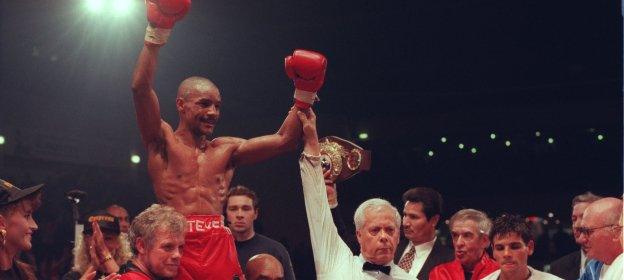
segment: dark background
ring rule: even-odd
[[[161,51],[156,83],[163,118],[175,127],[178,118],[173,103],[178,82],[191,75],[209,76],[221,89],[224,105],[215,136],[229,135],[246,138],[276,132],[292,102],[292,83],[283,72],[283,58],[298,47],[324,52],[329,61],[326,82],[316,106],[320,136],[333,135],[352,140],[373,153],[373,169],[339,185],[339,197],[343,217],[349,222],[357,204],[373,196],[388,198],[401,210],[400,195],[411,186],[435,187],[445,198],[445,218],[464,207],[482,209],[492,216],[507,212],[544,217],[552,211],[550,228],[558,219],[561,226],[569,227],[571,197],[588,190],[601,195],[620,196],[622,192],[622,7],[618,1],[460,1],[452,0],[430,1],[231,1],[195,1],[188,16],[176,26],[168,44]],[[131,100],[130,79],[146,26],[142,1],[136,1],[129,15],[89,14],[80,0],[1,0],[0,5],[0,134],[7,140],[0,148],[0,176],[20,186],[46,182],[45,203],[37,214],[39,223],[34,252],[44,270],[51,270],[72,238],[70,207],[63,194],[70,189],[83,189],[90,194],[79,206],[83,213],[115,202],[128,208],[133,216],[155,201],[143,161],[135,166],[128,161],[132,153],[143,155]],[[299,275],[310,274],[309,242],[297,163],[298,151],[261,164],[239,168],[232,184],[244,184],[256,190],[262,200],[258,230],[288,245]],[[359,132],[368,132],[369,140],[358,140]],[[466,149],[458,150],[457,143],[465,143]],[[503,144],[506,139],[513,143],[509,148]],[[442,136],[449,138],[447,143],[439,142]],[[476,155],[467,149],[477,147]]]

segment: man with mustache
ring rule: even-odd
[[[309,108],[316,98],[316,93],[323,84],[327,60],[320,54],[309,51],[297,50],[285,59],[286,73],[295,83],[295,106],[290,111],[282,125],[276,133],[247,140],[233,137],[221,137],[210,139],[220,115],[222,101],[220,91],[214,83],[204,77],[189,77],[179,85],[175,102],[180,121],[175,131],[168,123],[161,119],[158,99],[153,84],[159,52],[166,42],[176,21],[182,19],[190,7],[190,0],[147,0],[146,5],[149,24],[146,30],[144,46],[139,55],[132,81],[133,98],[140,132],[148,154],[148,170],[158,201],[174,208],[187,217],[188,229],[179,279],[230,279],[244,276],[238,261],[232,234],[225,226],[222,214],[225,197],[235,170],[238,166],[262,161],[294,149],[301,134],[301,125],[295,113],[300,108]]]
[[[572,213],[571,218],[572,226],[575,242],[580,245],[580,249],[574,252],[564,256],[552,262],[550,266],[550,273],[558,276],[566,280],[576,280],[584,273],[585,267],[588,260],[586,254],[587,248],[582,245],[582,240],[578,229],[580,226],[584,210],[586,209],[589,204],[602,198],[590,192],[586,192],[586,193],[575,196],[572,201]]]
[[[563,280],[554,275],[537,270],[527,265],[528,257],[533,254],[534,248],[534,241],[529,228],[523,218],[519,216],[505,214],[495,219],[490,237],[493,244],[493,257],[500,266],[500,269],[486,276],[483,280]]]
[[[455,254],[455,260],[436,266],[430,273],[429,280],[477,280],[482,278],[491,273],[499,268],[497,263],[489,257],[486,248],[490,245],[489,234],[493,224],[484,212],[473,209],[463,209],[454,214],[450,219],[449,226],[451,232]]]
[[[435,234],[436,225],[438,224],[442,210],[443,201],[441,195],[433,189],[425,187],[418,187],[407,190],[403,195],[403,199],[404,203],[402,225],[404,235],[408,242],[400,242],[394,259],[397,264],[411,275],[416,276],[420,280],[427,280],[431,269],[439,264],[448,262],[453,260],[454,256],[452,250],[442,244]]]

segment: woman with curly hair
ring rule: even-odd
[[[38,227],[32,216],[33,212],[38,209],[41,204],[41,193],[42,184],[27,188],[21,189],[6,181],[0,179],[0,279],[19,280],[29,280],[36,279],[34,269],[29,265],[18,260],[16,256],[22,251],[29,251],[32,247],[32,234]]]
[[[77,238],[75,246],[73,250],[74,258],[74,264],[72,270],[63,276],[63,280],[118,279],[119,275],[125,271],[125,263],[132,258],[132,255],[127,237],[127,235],[120,233],[119,220],[103,210],[98,210],[87,217],[82,235]]]

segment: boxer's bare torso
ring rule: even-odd
[[[236,167],[240,165],[259,162],[296,148],[297,143],[301,135],[301,124],[295,113],[297,109],[293,107],[276,133],[249,139],[230,137],[221,137],[209,140],[220,115],[221,96],[217,87],[208,79],[200,77],[191,77],[183,81],[180,85],[175,103],[180,119],[178,126],[175,130],[161,118],[158,98],[152,86],[160,46],[150,46],[146,45],[140,53],[133,77],[132,89],[137,119],[143,142],[148,151],[148,169],[157,199],[161,203],[171,206],[184,215],[197,214],[222,214],[224,200]]]
[[[234,173],[235,166],[232,161],[232,156],[244,139],[229,137],[217,138],[213,140],[202,140],[199,147],[187,144],[173,132],[170,126],[163,122],[162,126],[164,137],[163,143],[155,145],[149,149],[148,162],[148,170],[154,186],[155,193],[159,202],[173,207],[184,215],[195,214],[221,214],[225,197]]]

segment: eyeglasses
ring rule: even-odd
[[[588,237],[588,238],[597,230],[609,227],[616,228],[620,228],[623,226],[619,226],[615,224],[610,224],[608,225],[591,228],[581,227],[576,227],[575,229],[579,234],[580,235],[584,235]]]

